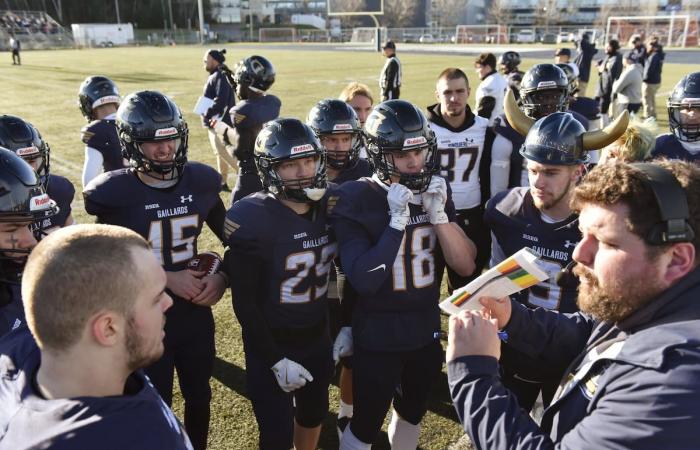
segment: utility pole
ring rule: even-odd
[[[200,33],[200,43],[203,44],[205,43],[205,37],[204,32],[205,34],[204,25],[203,0],[198,0],[199,23]]]
[[[115,0],[115,6],[117,22],[119,24],[121,23],[120,16],[119,5],[119,1],[117,0]]]
[[[172,2],[172,0],[168,0],[169,15],[170,27],[173,32],[175,28],[175,27],[173,19]]]

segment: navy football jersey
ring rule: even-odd
[[[18,283],[3,283],[2,289],[8,289],[8,302],[0,307],[0,337],[1,337],[13,330],[22,327],[26,327],[26,323],[21,294],[21,285]]]
[[[354,165],[350,167],[344,169],[331,181],[336,184],[341,184],[347,181],[357,180],[363,177],[370,177],[372,174],[372,169],[369,162],[364,159],[358,159]]]
[[[231,253],[237,255],[248,254],[262,261],[265,272],[257,289],[257,301],[269,328],[309,328],[324,322],[327,312],[327,297],[329,274],[333,260],[337,253],[337,245],[326,218],[326,196],[315,206],[310,218],[300,215],[268,193],[258,192],[238,201],[229,210],[226,215],[225,234]]]
[[[89,183],[84,192],[85,208],[88,213],[97,217],[97,222],[122,226],[135,231],[149,241],[154,253],[166,271],[177,271],[185,269],[189,259],[197,254],[197,240],[204,222],[220,200],[219,195],[222,177],[211,167],[195,162],[187,162],[185,166],[179,182],[170,188],[157,189],[142,183],[132,169],[124,169],[101,174]]]
[[[330,213],[340,247],[340,257],[343,271],[358,294],[352,321],[354,342],[364,348],[380,351],[396,351],[411,350],[423,347],[434,340],[434,333],[440,329],[438,302],[445,263],[434,228],[420,204],[411,202],[409,206],[411,216],[404,233],[389,227],[390,216],[388,212],[387,189],[382,182],[373,177],[344,183],[332,192],[328,202],[332,205]],[[359,270],[354,267],[358,259],[369,254],[377,267]],[[448,184],[448,200],[445,209],[451,222],[457,221]]]
[[[106,172],[119,169],[125,167],[123,156],[115,122],[112,118],[103,120],[95,120],[81,129],[81,136],[82,140],[85,145],[98,151],[102,154],[103,160],[103,171]]]
[[[124,395],[103,397],[82,397],[46,400],[36,388],[36,376],[41,360],[40,350],[27,329],[16,331],[4,337],[0,342],[0,450],[15,450],[49,448],[55,450],[141,450],[164,449],[191,450],[192,446],[182,426],[161,398],[146,376],[140,371],[133,373],[127,380]]]
[[[71,206],[75,193],[75,189],[73,185],[67,178],[50,173],[47,190],[47,194],[51,199],[55,201],[59,209],[58,213],[51,217],[42,219],[32,224],[32,231],[40,230],[45,231],[58,227],[62,227],[66,225],[66,220],[71,214],[72,210]]]
[[[278,97],[269,94],[263,96],[257,97],[242,101],[234,106],[231,110],[230,114],[233,120],[233,123],[236,128],[256,128],[260,127],[265,123],[278,117],[281,106],[281,102]]]
[[[585,97],[575,97],[575,99],[570,102],[569,109],[570,112],[574,112],[579,114],[590,121],[600,119],[600,109],[597,101],[591,98]],[[588,128],[582,121],[581,123],[588,129]],[[578,117],[576,118],[580,121]]]
[[[657,158],[664,157],[670,159],[678,159],[696,163],[700,162],[700,153],[694,154],[685,149],[675,135],[668,133],[658,136],[656,139],[654,148],[651,153],[652,158]]]
[[[578,215],[573,215],[560,222],[548,223],[542,220],[539,210],[535,207],[529,188],[519,187],[495,195],[487,204],[484,220],[491,230],[495,238],[492,265],[496,264],[525,247],[529,247],[541,254],[542,267],[550,276],[549,280],[513,295],[514,299],[531,307],[542,307],[563,312],[574,312],[578,310],[576,303],[577,293],[576,286],[559,287],[556,283],[556,276],[572,259],[573,250],[582,237],[578,227]],[[501,251],[497,251],[496,246],[500,247]]]

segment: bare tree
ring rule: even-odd
[[[384,14],[381,20],[383,26],[390,27],[405,27],[410,26],[417,12],[418,3],[417,0],[384,0]]]
[[[438,27],[453,27],[460,24],[467,2],[463,0],[434,0],[432,3],[432,11],[433,21],[436,22]]]
[[[512,20],[513,16],[510,8],[506,7],[508,0],[494,0],[491,2],[491,6],[487,14],[488,22],[494,24],[505,25],[509,24]]]

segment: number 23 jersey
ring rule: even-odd
[[[185,269],[189,259],[197,254],[197,239],[207,218],[219,201],[220,175],[211,167],[196,162],[187,162],[184,167],[183,172],[178,183],[171,187],[162,189],[153,188],[143,183],[132,169],[123,169],[104,173],[92,180],[85,189],[84,194],[86,212],[97,217],[98,223],[102,223],[123,226],[136,232],[148,240],[156,257],[166,271],[177,271]]]

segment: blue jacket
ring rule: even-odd
[[[700,388],[700,297],[700,267],[696,269],[651,302],[618,324],[596,321],[582,313],[562,314],[542,309],[530,310],[514,301],[512,318],[506,328],[511,345],[552,367],[568,367],[552,404],[546,409],[540,427],[519,407],[514,395],[504,388],[498,377],[498,363],[494,357],[470,356],[455,359],[448,364],[448,378],[453,401],[461,422],[477,448],[504,449],[694,449],[698,447]]]
[[[598,51],[596,48],[595,43],[591,43],[589,39],[581,39],[578,43],[578,54],[574,60],[574,63],[579,67],[579,79],[584,82],[588,82],[590,78],[591,64],[593,57]]]
[[[214,101],[213,105],[206,111],[203,117],[203,125],[208,128],[208,120],[215,116],[221,116],[220,120],[230,126],[233,126],[229,113],[230,109],[235,105],[235,101],[234,90],[227,80],[220,65],[216,71],[211,74],[208,78],[204,88],[203,96]]]
[[[654,52],[649,55],[644,65],[643,78],[643,82],[650,84],[657,84],[661,83],[661,75],[665,54],[663,51],[658,52]]]

